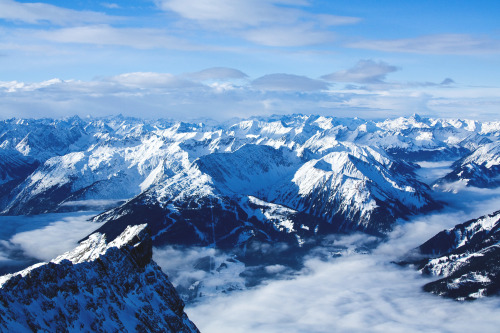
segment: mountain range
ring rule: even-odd
[[[205,246],[231,251],[246,263],[290,261],[297,253],[317,245],[321,237],[334,233],[349,233],[359,231],[383,237],[391,231],[397,220],[443,208],[444,203],[434,198],[435,191],[455,191],[468,186],[491,188],[500,186],[500,122],[481,122],[465,120],[424,118],[417,115],[381,121],[318,116],[290,115],[254,118],[217,123],[208,121],[191,123],[165,120],[145,120],[120,116],[104,118],[28,119],[11,119],[0,122],[0,210],[2,215],[26,215],[69,211],[89,208],[104,211],[91,220],[99,225],[97,232],[109,239],[115,239],[131,226],[148,224],[153,245]],[[443,177],[427,182],[418,175],[423,162],[447,162],[451,167]],[[273,257],[262,254],[262,245],[280,243],[288,250]],[[82,244],[92,239],[89,234]]]

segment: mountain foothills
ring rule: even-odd
[[[146,224],[127,228],[118,238],[108,242],[103,234],[95,233],[73,250],[62,255],[48,263],[40,263],[17,273],[0,277],[0,331],[13,332],[68,332],[73,331],[113,332],[200,332],[183,311],[184,304],[167,277],[152,259],[152,242]]]
[[[313,247],[325,235],[359,231],[382,236],[391,230],[397,220],[444,207],[433,195],[434,190],[453,191],[469,186],[492,188],[500,185],[500,123],[413,117],[374,121],[317,116],[292,115],[231,121],[224,123],[189,123],[164,120],[144,120],[126,117],[47,119],[11,119],[0,122],[0,211],[5,215],[24,215],[77,210],[90,206],[105,211],[92,219],[101,225],[97,231],[108,239],[115,239],[131,225],[149,224],[153,245],[207,246],[232,251],[245,263],[286,260],[302,250]],[[435,182],[427,183],[419,175],[420,163],[450,163],[451,171]],[[284,252],[275,256],[263,255],[266,244],[280,244]]]

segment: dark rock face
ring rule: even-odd
[[[52,187],[40,194],[32,196],[24,202],[17,203],[11,207],[6,211],[6,215],[34,215],[41,214],[53,211],[57,208],[59,203],[69,196],[68,195],[71,193],[71,186],[67,184],[58,185]]]
[[[4,151],[0,150],[0,211],[14,198],[13,191],[20,184],[39,166],[39,162],[23,155],[16,151]]]
[[[406,261],[416,264],[422,273],[444,277],[424,286],[424,290],[446,297],[462,300],[470,300],[486,296],[497,295],[500,289],[500,248],[497,244],[500,240],[500,211],[458,225],[451,229],[442,231],[417,248],[412,254],[412,258]]]
[[[386,151],[391,155],[396,158],[414,162],[423,161],[433,161],[452,160],[456,160],[461,158],[468,154],[470,154],[470,150],[462,147],[448,147],[444,148],[444,150],[442,146],[434,149],[410,150],[399,148],[391,148]]]
[[[184,304],[160,267],[151,260],[152,252],[152,244],[148,229],[143,225],[126,229],[115,241],[107,244],[95,234],[73,251],[60,256],[52,262],[4,277],[0,290],[0,330],[13,332],[34,331],[59,332],[79,331],[130,332],[198,332],[197,328],[188,318],[184,311]]]
[[[242,260],[249,260],[255,256],[252,243],[273,244],[277,242],[282,242],[293,248],[297,248],[300,242],[312,238],[317,234],[327,234],[332,231],[324,226],[331,225],[319,219],[308,214],[295,211],[286,207],[257,200],[253,202],[246,198],[239,201],[228,198],[220,198],[216,200],[210,197],[196,198],[174,206],[170,203],[164,207],[157,203],[150,204],[142,195],[125,205],[96,217],[96,221],[107,221],[96,231],[106,234],[108,238],[113,238],[124,230],[127,225],[147,222],[153,235],[153,245],[162,246],[166,244],[188,246],[215,246],[220,249],[227,250],[237,253]],[[281,212],[274,212],[274,218],[267,218],[263,215],[274,209]],[[284,220],[288,221],[287,228],[280,224]],[[252,210],[256,211],[255,215],[250,214]]]

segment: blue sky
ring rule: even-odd
[[[203,117],[219,119],[278,113],[312,113],[369,118],[383,118],[416,113],[432,116],[500,120],[500,1],[436,1],[356,0],[352,1],[264,0],[149,0],[109,2],[103,1],[45,1],[41,2],[0,0],[0,114],[1,118],[80,115],[104,115],[121,114],[150,117],[196,118]]]

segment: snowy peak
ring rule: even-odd
[[[80,244],[76,249],[65,254],[48,263],[36,265],[16,274],[4,276],[0,289],[0,296],[3,301],[0,305],[0,329],[7,331],[110,331],[133,332],[139,331],[170,332],[198,332],[197,328],[188,318],[183,309],[184,305],[166,276],[156,264],[151,260],[152,242],[145,224],[127,228],[117,239],[107,243],[103,235],[95,234]]]
[[[438,255],[452,252],[457,253],[462,253],[480,250],[485,246],[492,245],[496,245],[497,239],[500,240],[500,210],[494,213],[456,225],[455,227],[441,232],[419,247],[420,252],[425,255]]]
[[[140,264],[149,263],[152,257],[151,249],[151,236],[147,228],[147,224],[140,224],[142,225],[129,226],[116,238],[110,242],[106,242],[106,238],[105,235],[98,233],[94,233],[80,243],[80,245],[73,250],[63,254],[51,261],[58,264],[64,260],[68,260],[75,264],[98,259],[100,256],[105,254],[108,249],[115,247],[121,249],[125,247],[132,248],[145,247],[136,253],[141,256],[136,258],[137,263]]]
[[[0,167],[0,175],[5,174],[4,185],[0,184],[0,209],[3,214],[33,214],[80,209],[86,202],[107,203],[111,209],[96,219],[110,223],[121,221],[112,235],[116,236],[129,224],[149,223],[155,243],[170,241],[177,235],[182,240],[193,239],[200,244],[215,243],[210,222],[200,212],[212,215],[214,210],[223,215],[214,217],[228,222],[231,227],[221,228],[221,243],[229,244],[243,234],[269,240],[282,238],[275,229],[265,229],[274,223],[264,216],[262,220],[250,222],[241,198],[254,197],[267,203],[279,205],[318,219],[318,233],[359,230],[377,233],[387,233],[396,219],[440,207],[431,197],[432,189],[416,179],[414,161],[456,161],[477,151],[492,161],[493,148],[500,136],[500,124],[426,118],[417,116],[387,120],[382,122],[321,116],[290,115],[254,118],[218,124],[190,123],[161,120],[145,120],[123,117],[52,120],[12,120],[0,122],[0,150],[6,157]],[[494,183],[494,166],[478,170]],[[24,155],[17,150],[26,143],[30,151]],[[53,147],[65,146],[55,152],[50,142],[57,142]],[[186,219],[182,214],[197,216]]]
[[[332,152],[318,159],[308,160],[297,157],[296,152],[284,147],[277,149],[264,145],[247,144],[233,152],[211,154],[199,157],[185,170],[170,177],[165,177],[145,192],[121,206],[100,215],[94,219],[104,223],[99,231],[115,237],[126,225],[147,222],[152,229],[156,245],[171,244],[207,246],[212,245],[227,248],[244,248],[253,242],[284,242],[292,246],[301,246],[305,239],[334,232],[361,230],[377,234],[388,232],[397,218],[439,206],[428,196],[429,187],[415,180],[411,165],[394,161],[384,152],[374,148],[339,142]]]
[[[489,143],[496,143],[500,134],[500,125],[496,123],[482,123],[469,121],[434,119],[419,117],[400,118],[378,122],[334,117],[299,115],[254,118],[233,123],[216,124],[190,123],[161,120],[148,121],[120,116],[104,118],[69,118],[60,120],[46,119],[34,120],[16,119],[0,122],[0,155],[6,157],[0,165],[0,177],[8,186],[0,188],[0,210],[5,214],[33,214],[72,209],[72,203],[87,200],[118,200],[129,199],[170,178],[187,171],[194,161],[199,159],[200,166],[204,163],[226,163],[221,156],[210,159],[211,154],[237,153],[241,148],[249,154],[253,154],[246,145],[290,150],[304,162],[342,150],[348,145],[372,147],[396,160],[420,161],[425,160],[456,160]],[[479,168],[480,173],[486,173],[488,186],[496,186],[496,168]],[[256,157],[267,157],[265,151],[255,152]],[[230,158],[236,164],[237,158],[238,153]],[[375,158],[378,162],[387,167],[387,163]],[[25,163],[24,168],[16,166]]]
[[[384,232],[390,229],[396,218],[403,217],[412,212],[428,209],[437,204],[430,198],[427,186],[413,179],[411,166],[393,162],[387,155],[369,147],[341,144],[332,152],[319,159],[313,159],[303,164],[296,172],[291,180],[292,186],[282,183],[271,196],[272,200],[325,219],[344,231],[361,230],[372,232]]]

